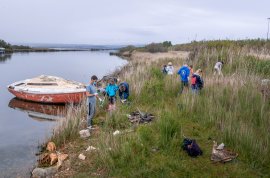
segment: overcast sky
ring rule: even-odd
[[[225,39],[266,38],[267,30],[267,18],[270,17],[270,0],[173,0],[73,0],[0,0],[0,38],[12,43],[56,43],[79,44],[142,44],[167,40],[177,43],[187,42],[192,40],[215,39]]]

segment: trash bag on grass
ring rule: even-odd
[[[187,152],[189,156],[194,157],[196,157],[203,154],[202,150],[201,149],[197,143],[196,144],[196,140],[193,140],[188,138],[184,138],[183,142],[182,143],[182,149],[186,151]]]
[[[214,141],[213,148],[212,147],[211,161],[216,162],[221,162],[223,163],[231,161],[237,157],[238,155],[238,154],[228,149],[223,148],[219,149],[218,148],[217,143],[218,142]]]

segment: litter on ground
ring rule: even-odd
[[[128,116],[129,121],[132,123],[136,123],[140,124],[147,123],[151,122],[155,118],[154,115],[153,115],[149,113],[142,112],[138,110],[139,111],[135,111],[133,112],[129,115]]]
[[[217,147],[217,142],[214,141],[213,148],[212,147],[211,161],[216,162],[221,162],[223,163],[231,161],[237,157],[238,155],[238,154],[228,149],[226,149],[225,150],[224,145],[223,143],[223,147],[222,149],[222,144],[218,146]],[[219,150],[218,148],[219,146]]]
[[[80,136],[81,138],[85,138],[90,137],[90,133],[88,129],[83,130],[79,131]]]
[[[196,140],[187,138],[184,138],[183,142],[182,143],[182,149],[186,151],[187,152],[189,156],[194,157],[196,157],[203,154],[202,150],[201,149],[197,143]]]
[[[81,153],[78,157],[79,159],[84,160],[86,159],[86,156],[82,154]]]
[[[38,166],[41,167],[52,166],[56,164],[57,162],[56,168],[57,166],[57,170],[62,165],[63,161],[67,159],[69,155],[61,153],[57,151],[56,152],[56,147],[54,143],[53,142],[49,142],[47,145],[47,149],[46,147],[47,152],[43,153],[39,156],[38,162]]]
[[[114,132],[113,133],[114,136],[120,134],[120,132],[121,131],[117,130]]]
[[[89,146],[86,150],[87,151],[91,151],[96,150],[98,149],[92,146]]]

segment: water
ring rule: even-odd
[[[25,102],[14,99],[14,96],[7,91],[6,86],[11,83],[28,78],[31,78],[42,74],[49,75],[53,75],[77,81],[84,83],[88,83],[91,76],[95,74],[100,77],[111,72],[117,67],[119,67],[127,62],[115,56],[109,56],[108,51],[96,52],[91,52],[85,51],[83,52],[57,52],[35,53],[15,53],[11,55],[0,56],[0,143],[0,177],[14,177],[19,175],[23,177],[29,177],[29,172],[36,161],[35,153],[37,152],[37,146],[50,136],[52,127],[55,125],[55,122],[43,119],[41,118],[54,119],[63,119],[64,115],[58,116],[55,113],[64,109],[63,106],[47,105]]]

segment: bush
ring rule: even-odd
[[[8,49],[11,49],[11,45],[3,40],[0,39],[0,47]]]
[[[168,52],[168,47],[166,47],[161,43],[152,43],[150,44],[145,46],[147,52],[155,53],[160,52]]]

